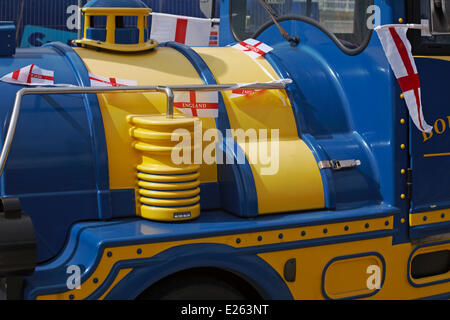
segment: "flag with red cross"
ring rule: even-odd
[[[387,58],[394,73],[398,81],[404,97],[411,119],[419,130],[423,132],[431,132],[432,127],[426,123],[423,113],[421,97],[421,85],[416,65],[412,54],[411,45],[407,37],[408,25],[388,25],[375,28],[378,35]]]
[[[40,85],[54,85],[54,72],[50,70],[41,69],[41,68],[33,64],[31,64],[8,74],[2,77],[0,80],[5,82],[17,84],[33,86]]]
[[[187,114],[195,117],[208,118],[218,118],[218,91],[176,91],[174,94],[174,107],[175,107],[185,114]]]

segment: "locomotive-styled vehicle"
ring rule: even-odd
[[[139,0],[92,0],[83,8],[84,34],[72,47],[57,42],[30,49],[14,48],[14,24],[4,22],[0,27],[0,75],[7,75],[30,65],[54,71],[55,86],[30,87],[1,81],[2,107],[0,111],[2,146],[1,162],[0,275],[5,278],[8,298],[31,299],[188,299],[198,298],[253,299],[405,299],[450,297],[450,140],[448,136],[450,91],[446,77],[450,72],[450,1],[347,0],[297,1],[221,0],[220,47],[191,47],[175,42],[158,43],[149,38],[149,9]],[[411,123],[403,94],[372,26],[401,23],[428,24],[430,33],[412,29],[408,32],[417,66],[425,119],[434,129],[423,133]],[[274,49],[255,59],[233,45],[249,38]],[[107,77],[111,87],[91,86],[94,76]],[[135,85],[113,86],[115,78],[134,80]],[[198,102],[216,92],[216,112],[209,102]],[[181,105],[176,98],[188,91],[187,100]],[[181,162],[173,159],[182,145]],[[191,108],[191,116],[178,111]]]

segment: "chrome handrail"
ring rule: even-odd
[[[240,84],[204,85],[189,85],[167,86],[138,86],[116,87],[78,87],[74,86],[60,87],[50,87],[22,88],[17,92],[7,132],[0,156],[0,176],[2,176],[14,137],[17,125],[23,97],[27,95],[54,94],[83,93],[81,94],[94,93],[105,93],[112,92],[116,93],[121,92],[125,93],[148,92],[160,92],[165,94],[167,99],[167,118],[173,118],[174,98],[174,91],[228,91],[238,88],[242,89],[255,90],[283,89],[292,81],[288,79],[266,83]]]

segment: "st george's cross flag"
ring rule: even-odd
[[[234,89],[236,90],[232,90],[232,94],[230,96],[231,99],[242,97],[247,97],[247,98],[260,93],[264,92],[266,90],[258,89]]]
[[[152,18],[151,39],[161,42],[173,41],[190,46],[208,46],[210,43],[210,39],[212,28],[212,20],[208,19],[184,16],[173,15],[161,13],[151,13]]]
[[[89,76],[91,87],[115,87],[132,86],[136,86],[138,85],[137,81],[133,80],[127,80],[115,78],[111,77],[112,78],[103,77],[89,73]]]
[[[219,99],[217,91],[175,91],[174,94],[174,106],[178,109],[183,113],[196,117],[207,118],[218,118],[218,113]]]
[[[432,127],[426,123],[423,113],[421,98],[421,88],[420,81],[416,65],[412,54],[411,45],[407,37],[407,32],[410,27],[409,25],[386,25],[375,28],[390,65],[399,83],[404,96],[405,100],[411,119],[419,130],[428,133],[432,131]]]
[[[0,78],[0,80],[6,82],[16,84],[26,85],[31,86],[54,85],[54,72],[49,70],[42,69],[34,64],[31,64],[8,74]]]
[[[253,39],[248,39],[246,40],[241,42],[233,46],[233,48],[237,49],[244,52],[252,58],[255,59],[266,54],[267,53],[273,50],[273,48],[257,40]]]

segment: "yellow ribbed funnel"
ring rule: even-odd
[[[194,129],[200,120],[183,115],[176,115],[170,120],[164,115],[152,115],[150,116],[133,116],[128,119],[133,126],[130,132],[131,136],[135,139],[134,148],[138,150],[142,156],[142,161],[137,167],[137,179],[140,207],[140,214],[143,218],[160,221],[177,221],[193,219],[200,215],[200,195],[199,165],[193,164],[194,154]],[[191,159],[180,164],[176,164],[180,160],[174,160],[174,155],[179,155],[183,153],[183,159]],[[186,142],[183,146],[181,151],[180,146],[182,141]]]

